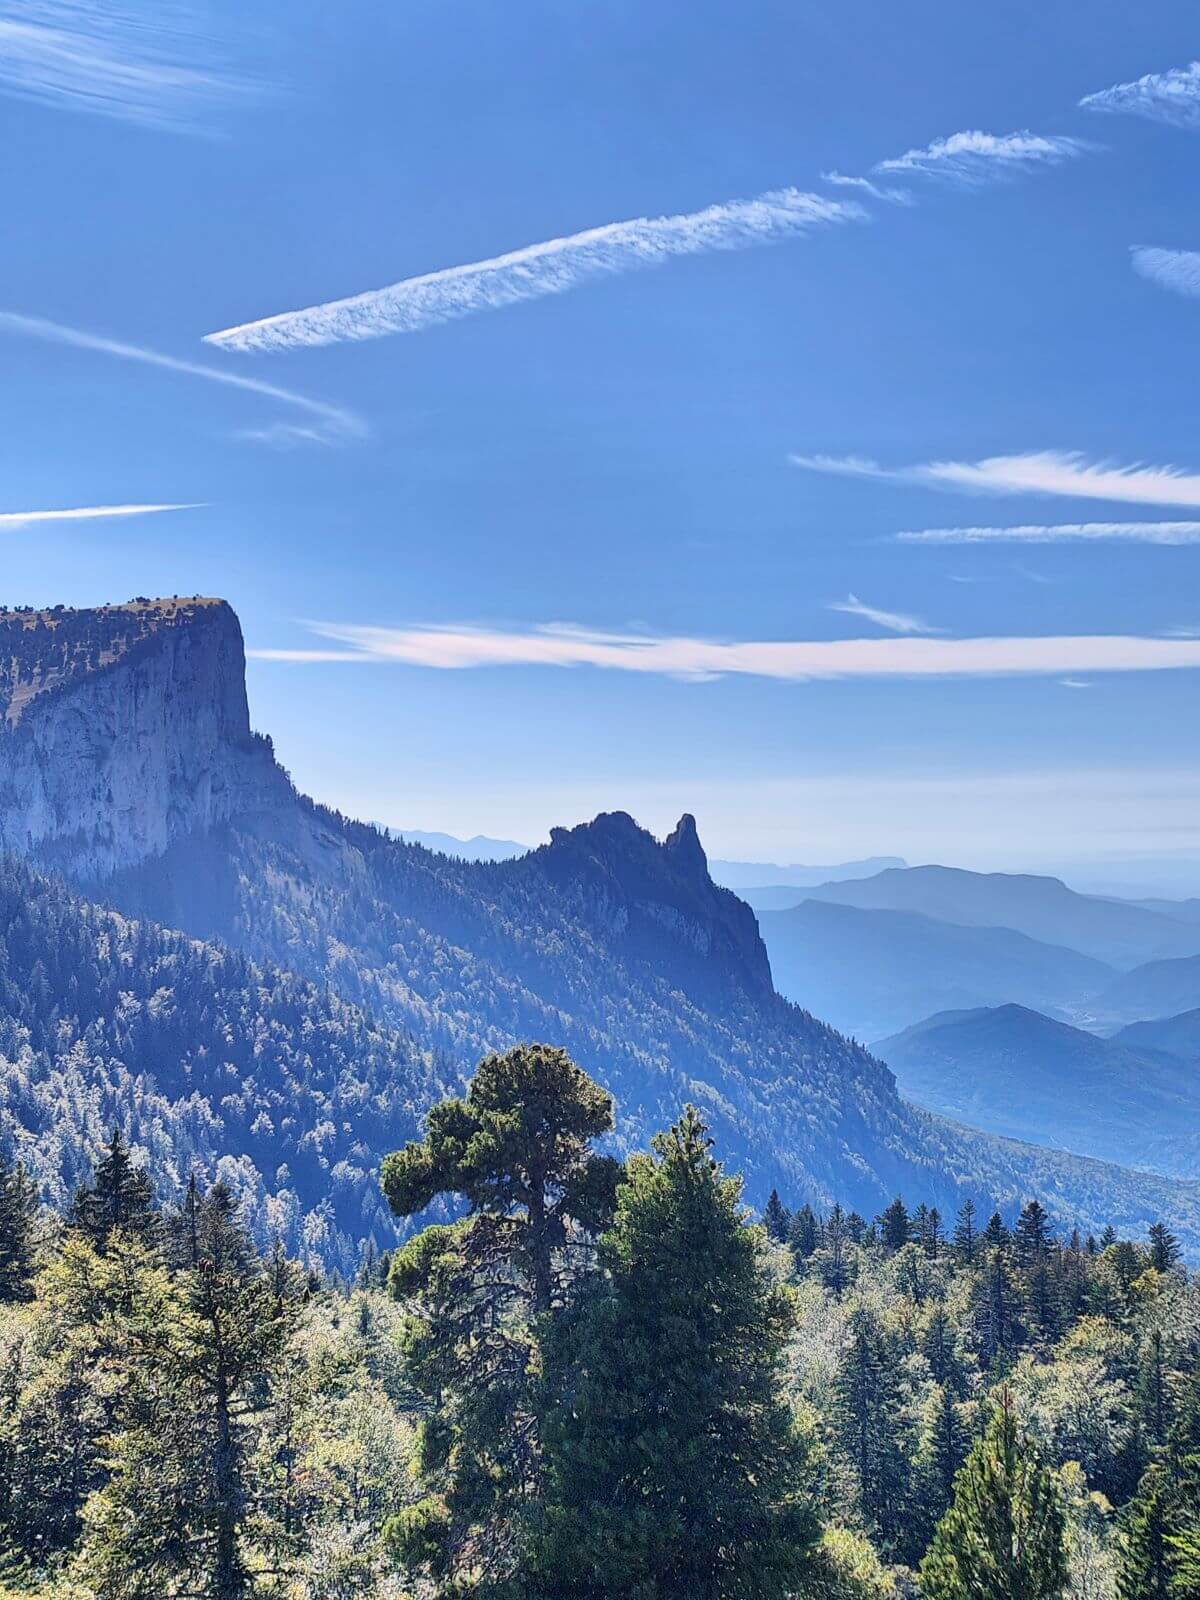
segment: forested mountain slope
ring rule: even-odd
[[[220,1175],[244,1202],[259,1235],[347,1269],[357,1262],[356,1241],[373,1235],[381,1248],[395,1240],[395,1227],[377,1186],[378,1154],[414,1135],[424,1107],[457,1084],[449,1064],[395,1029],[381,1028],[352,1004],[298,976],[87,903],[16,859],[0,857],[0,1150],[19,1157],[50,1202],[61,1208],[90,1173],[90,1161],[117,1124],[149,1158],[157,1191],[176,1202],[193,1174],[204,1183]]]
[[[941,1013],[876,1044],[875,1049],[895,1070],[904,1092],[924,1106],[1000,1133],[1182,1176],[1192,1176],[1200,1166],[1200,1076],[1195,1063],[1168,1052],[1164,1043],[1133,1028],[1108,1041],[1016,1004]]]
[[[302,799],[242,720],[238,695],[225,731],[206,719],[205,702],[172,629],[160,657],[144,645],[136,681],[126,665],[97,666],[60,691],[48,709],[108,731],[96,754],[118,792],[133,772],[166,800],[156,839],[136,861],[113,862],[122,818],[103,809],[104,790],[88,789],[86,817],[72,815],[72,776],[55,771],[49,734],[34,699],[15,732],[0,735],[0,780],[23,777],[19,739],[34,744],[55,788],[57,806],[28,850],[71,869],[75,883],[126,913],[229,943],[262,964],[293,969],[413,1037],[421,1053],[408,1094],[414,1104],[426,1097],[428,1062],[436,1054],[465,1075],[484,1051],[530,1037],[561,1044],[615,1092],[620,1145],[640,1145],[688,1100],[698,1103],[731,1160],[748,1172],[748,1197],[760,1203],[773,1185],[793,1201],[837,1199],[871,1214],[899,1189],[925,1194],[947,1211],[965,1195],[1010,1209],[1037,1191],[1063,1219],[1139,1230],[1161,1214],[1200,1251],[1200,1189],[975,1135],[916,1110],[899,1099],[891,1073],[869,1053],[776,994],[753,914],[735,895],[714,885],[690,817],[660,844],[620,812],[553,835],[550,844],[517,860],[493,863],[457,861],[392,839]],[[243,651],[235,617],[204,612],[208,682],[240,681]],[[218,810],[198,816],[181,779],[179,744],[200,734],[206,792],[222,797]]]

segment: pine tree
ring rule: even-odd
[[[1136,1495],[1126,1511],[1121,1535],[1118,1580],[1118,1590],[1121,1600],[1172,1600],[1169,1547],[1167,1543],[1169,1494],[1165,1471],[1161,1466],[1151,1465],[1143,1476]]]
[[[902,1198],[898,1195],[878,1218],[884,1248],[890,1252],[895,1252],[909,1242],[911,1229],[909,1216]]]
[[[1150,1264],[1160,1273],[1168,1273],[1174,1271],[1181,1260],[1182,1254],[1177,1237],[1161,1223],[1155,1223],[1149,1227]]]
[[[521,1568],[541,1510],[543,1393],[536,1380],[543,1363],[541,1345],[569,1298],[575,1264],[587,1262],[586,1241],[611,1219],[618,1168],[613,1159],[594,1155],[590,1144],[613,1128],[612,1099],[560,1049],[531,1043],[482,1060],[463,1100],[444,1101],[429,1112],[426,1139],[384,1159],[383,1189],[398,1216],[417,1214],[439,1195],[461,1195],[471,1207],[470,1216],[455,1224],[430,1226],[392,1256],[390,1290],[411,1304],[405,1340],[410,1374],[428,1411],[419,1433],[416,1468],[425,1496],[416,1509],[389,1524],[388,1541],[402,1567],[433,1584],[438,1594],[458,1594],[469,1573],[479,1596],[503,1593]]]
[[[984,1437],[977,1442],[955,1482],[953,1502],[939,1524],[919,1572],[920,1591],[925,1600],[1057,1600],[1064,1592],[1068,1578],[1064,1533],[1064,1517],[1053,1479],[1018,1428],[1011,1395],[1002,1391]]]
[[[991,1250],[973,1288],[972,1315],[976,1343],[981,1362],[987,1369],[1001,1363],[1013,1354],[1023,1341],[1025,1332],[1018,1310],[1019,1297],[1002,1250],[997,1248]]]
[[[969,1267],[975,1263],[978,1245],[978,1239],[975,1223],[976,1207],[969,1197],[963,1203],[958,1213],[952,1242],[955,1254],[960,1264]]]
[[[982,1243],[984,1248],[992,1250],[1006,1246],[1010,1241],[1010,1234],[999,1211],[993,1212],[983,1232]]]
[[[922,1446],[922,1480],[921,1510],[926,1526],[937,1523],[951,1503],[955,1479],[968,1454],[970,1444],[969,1433],[961,1418],[953,1394],[948,1387],[940,1385],[936,1388],[926,1416]]]
[[[36,1188],[20,1164],[11,1165],[0,1156],[0,1303],[29,1300],[32,1292],[37,1204]]]
[[[1014,1235],[1014,1243],[1017,1262],[1023,1270],[1028,1271],[1046,1259],[1050,1250],[1052,1235],[1047,1212],[1036,1199],[1031,1199],[1022,1210],[1019,1216]]]
[[[88,1505],[83,1570],[99,1600],[156,1600],[164,1594],[199,1594],[214,1600],[244,1600],[255,1588],[247,1544],[286,1556],[286,1541],[252,1468],[257,1424],[267,1411],[281,1356],[295,1327],[302,1294],[300,1275],[290,1265],[284,1273],[265,1271],[226,1187],[218,1182],[196,1203],[196,1265],[180,1271],[172,1282],[159,1272],[131,1315],[127,1332],[128,1393],[111,1446],[111,1478]]]
[[[150,1179],[144,1168],[135,1165],[128,1145],[119,1127],[115,1127],[104,1155],[96,1166],[92,1185],[79,1190],[74,1199],[68,1218],[69,1225],[89,1239],[96,1249],[102,1251],[112,1231],[118,1228],[151,1244],[157,1239],[159,1226]]]
[[[820,1236],[820,1229],[811,1205],[806,1202],[800,1209],[793,1213],[788,1236],[788,1242],[799,1266],[807,1261],[818,1247]]]
[[[781,1243],[787,1239],[791,1216],[781,1201],[776,1189],[772,1188],[763,1215],[763,1222],[769,1238],[774,1242]]]
[[[897,1553],[908,1523],[908,1473],[905,1449],[903,1403],[895,1355],[870,1312],[862,1306],[854,1311],[849,1321],[849,1341],[841,1357],[835,1384],[835,1417],[839,1441],[857,1476],[863,1521],[888,1553]]]
[[[817,1531],[812,1508],[814,1467],[783,1390],[783,1355],[794,1314],[792,1294],[772,1280],[757,1231],[747,1226],[740,1204],[741,1181],[723,1176],[700,1118],[689,1108],[672,1130],[653,1139],[653,1155],[631,1157],[612,1228],[601,1240],[600,1255],[607,1275],[561,1325],[549,1348],[549,1386],[562,1400],[549,1412],[546,1535],[538,1568],[545,1580],[538,1592],[557,1600],[603,1600],[614,1595],[674,1600],[776,1600],[797,1592]]]
[[[814,1263],[824,1286],[839,1299],[853,1280],[854,1270],[850,1252],[851,1246],[846,1216],[840,1204],[836,1202],[824,1224],[822,1242],[815,1254]]]
[[[921,1344],[921,1350],[929,1366],[931,1376],[936,1383],[950,1392],[953,1397],[962,1398],[966,1391],[966,1374],[955,1344],[954,1329],[946,1310],[940,1304],[934,1310]]]

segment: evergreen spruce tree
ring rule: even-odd
[[[949,1391],[954,1398],[962,1398],[966,1392],[966,1376],[962,1361],[956,1348],[953,1326],[944,1306],[938,1305],[934,1310],[921,1344],[921,1350],[929,1366],[931,1376],[938,1385]]]
[[[1126,1510],[1121,1531],[1118,1588],[1121,1600],[1173,1600],[1170,1579],[1170,1552],[1167,1541],[1169,1528],[1169,1487],[1166,1473],[1160,1465],[1151,1465],[1144,1474],[1136,1495]]]
[[[788,1235],[788,1242],[798,1265],[803,1265],[814,1253],[818,1247],[820,1239],[820,1227],[810,1204],[806,1203],[793,1214]]]
[[[919,1572],[920,1591],[925,1600],[1057,1600],[1065,1591],[1068,1577],[1064,1532],[1064,1517],[1052,1476],[1038,1460],[1030,1442],[1020,1433],[1010,1393],[1003,1389],[984,1437],[977,1442],[956,1480],[952,1505],[940,1522]]]
[[[10,1164],[0,1156],[0,1303],[29,1300],[32,1292],[37,1201],[36,1188],[20,1164]]]
[[[931,1531],[951,1504],[955,1479],[967,1456],[970,1446],[969,1433],[961,1418],[953,1394],[947,1386],[938,1385],[926,1414],[922,1440],[920,1509],[923,1523]]]
[[[1019,1215],[1014,1235],[1014,1246],[1017,1263],[1023,1271],[1029,1272],[1038,1264],[1046,1260],[1051,1249],[1052,1234],[1047,1213],[1035,1198],[1028,1202]]]
[[[999,1211],[993,1212],[984,1230],[982,1237],[982,1244],[985,1249],[992,1250],[1006,1246],[1010,1241],[1010,1234]]]
[[[74,1199],[68,1218],[69,1225],[87,1238],[97,1250],[102,1251],[111,1232],[117,1228],[152,1245],[157,1239],[159,1224],[151,1183],[145,1169],[134,1164],[128,1144],[119,1127],[115,1127],[104,1155],[96,1166],[92,1184],[79,1190]]]
[[[757,1231],[746,1224],[739,1180],[723,1176],[700,1118],[690,1108],[670,1131],[653,1139],[653,1156],[632,1156],[618,1194],[616,1217],[599,1250],[606,1276],[560,1326],[548,1349],[548,1385],[557,1402],[548,1413],[546,1535],[538,1568],[545,1582],[538,1592],[562,1600],[779,1600],[798,1591],[817,1529],[812,1510],[815,1468],[783,1390],[783,1351],[794,1317],[792,1294],[772,1280]]]
[[[956,1258],[960,1264],[969,1267],[975,1263],[978,1246],[978,1236],[975,1224],[976,1207],[969,1197],[963,1203],[957,1217],[952,1242]]]
[[[877,1219],[884,1248],[890,1252],[895,1252],[909,1242],[911,1230],[910,1219],[902,1198],[898,1195]]]
[[[166,1594],[199,1594],[211,1600],[245,1600],[256,1588],[247,1546],[278,1559],[270,1564],[282,1571],[292,1550],[253,1467],[257,1431],[268,1409],[282,1354],[295,1327],[303,1292],[298,1271],[266,1272],[226,1187],[218,1182],[198,1201],[194,1215],[197,1262],[170,1279],[159,1273],[128,1319],[126,1352],[128,1390],[112,1441],[109,1482],[88,1504],[83,1571],[98,1600],[157,1600]]]
[[[781,1201],[776,1189],[772,1188],[763,1215],[763,1222],[769,1238],[775,1243],[783,1243],[787,1238],[791,1219],[791,1215]]]
[[[463,1100],[444,1101],[429,1112],[426,1139],[384,1159],[383,1188],[397,1215],[413,1216],[439,1195],[462,1195],[472,1210],[461,1222],[429,1227],[392,1256],[389,1287],[411,1308],[406,1337],[409,1371],[427,1409],[418,1437],[416,1471],[425,1494],[418,1507],[391,1522],[387,1538],[402,1567],[433,1585],[436,1594],[457,1595],[469,1577],[475,1597],[508,1595],[523,1568],[542,1513],[543,1342],[569,1298],[573,1278],[588,1259],[587,1242],[612,1216],[618,1167],[612,1159],[594,1154],[590,1145],[613,1127],[612,1099],[560,1049],[532,1043],[482,1060]]]
[[[976,1345],[981,1363],[987,1368],[992,1368],[1010,1358],[1024,1340],[1025,1330],[1019,1312],[1019,1292],[1002,1249],[992,1248],[973,1287],[972,1316]]]
[[[856,1474],[863,1521],[887,1554],[901,1554],[910,1530],[909,1479],[905,1447],[906,1425],[896,1357],[870,1311],[861,1306],[850,1316],[848,1344],[840,1360],[835,1385],[835,1419],[838,1439]]]
[[[851,1255],[851,1244],[848,1223],[840,1203],[835,1203],[824,1223],[821,1243],[814,1257],[814,1264],[823,1284],[836,1298],[840,1298],[854,1278],[854,1265]]]
[[[1149,1227],[1150,1264],[1160,1273],[1169,1273],[1176,1269],[1181,1260],[1182,1254],[1177,1237],[1161,1223],[1155,1223]]]

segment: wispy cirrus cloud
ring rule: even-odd
[[[1081,452],[1042,451],[985,458],[975,462],[941,461],[891,468],[860,456],[790,455],[792,464],[805,470],[846,476],[893,481],[986,494],[1033,494],[1171,506],[1200,506],[1200,475],[1172,465],[1126,464],[1090,460]]]
[[[925,147],[911,149],[900,156],[881,161],[871,170],[880,174],[905,174],[930,177],[965,186],[972,186],[1001,177],[1009,176],[1038,167],[1053,166],[1082,155],[1092,148],[1086,141],[1066,136],[1042,136],[1026,130],[998,136],[977,130],[966,130],[933,141]]]
[[[137,345],[80,330],[47,319],[0,310],[0,333],[7,333],[81,349],[238,389],[298,409],[314,420],[304,429],[291,428],[290,442],[297,443],[305,439],[332,442],[365,436],[368,430],[363,419],[347,408],[319,400],[269,382],[228,370],[171,356]],[[281,442],[266,429],[257,431],[263,442]],[[277,423],[276,427],[286,431],[290,425]]]
[[[835,170],[821,173],[821,181],[834,186],[853,188],[879,201],[903,205],[910,205],[914,203],[914,196],[910,190],[890,186],[884,187],[863,176],[848,175]]]
[[[1200,62],[1194,62],[1185,67],[1144,75],[1137,79],[1116,84],[1082,98],[1079,102],[1081,108],[1095,112],[1133,115],[1187,129],[1200,128]]]
[[[1011,526],[964,526],[905,530],[894,535],[898,542],[940,545],[1003,543],[1038,544],[1127,542],[1169,546],[1200,544],[1200,521],[1139,522],[1135,521],[1056,524],[1027,524]]]
[[[131,517],[201,508],[201,503],[178,503],[144,504],[125,504],[12,512],[0,512],[0,532],[18,531],[33,525]]]
[[[28,100],[158,128],[195,129],[213,107],[248,91],[250,84],[226,69],[212,23],[212,6],[203,9],[171,0],[0,0],[0,92]]]
[[[286,663],[373,663],[452,670],[505,667],[594,668],[704,682],[734,674],[796,682],[838,679],[1039,676],[1059,678],[1084,674],[1200,668],[1200,641],[1134,636],[923,638],[733,641],[699,637],[608,633],[559,623],[509,629],[456,625],[427,625],[394,628],[320,622],[308,625],[326,644],[318,649],[254,648],[247,653],[256,660]]]
[[[1200,253],[1149,247],[1135,247],[1131,252],[1131,260],[1134,270],[1140,275],[1173,292],[1190,297],[1200,297]]]
[[[419,332],[453,320],[572,290],[592,280],[661,265],[674,257],[742,249],[774,243],[823,227],[865,220],[868,214],[860,205],[788,188],[716,204],[698,212],[617,222],[514,250],[486,260],[410,277],[383,288],[230,327],[206,336],[207,342],[230,350],[269,351]]]
[[[901,634],[931,634],[943,631],[933,627],[920,618],[912,615],[884,610],[867,604],[852,593],[844,601],[830,602],[826,609],[862,618],[889,631]]]

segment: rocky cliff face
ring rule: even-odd
[[[194,599],[183,601],[139,601],[87,611],[0,612],[0,849],[16,850],[84,879],[98,879],[162,854],[174,839],[195,829],[207,830],[234,816],[278,805],[289,788],[266,740],[251,735],[245,689],[243,640],[235,613],[221,601]]]
[[[713,884],[693,817],[686,813],[661,845],[625,813],[615,811],[572,829],[553,828],[550,844],[526,859],[559,885],[587,898],[589,916],[604,923],[610,937],[630,956],[662,968],[672,965],[687,988],[693,978],[739,983],[752,992],[770,994],[772,985],[769,961],[752,910],[735,895]]]

